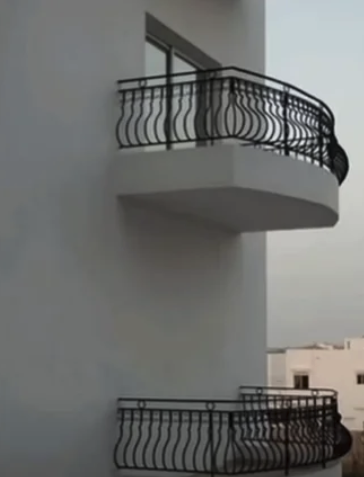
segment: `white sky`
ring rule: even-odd
[[[364,334],[364,214],[362,210],[364,203],[364,165],[361,139],[364,135],[364,0],[267,0],[267,73],[303,88],[327,102],[336,115],[338,136],[349,156],[351,169],[348,177],[341,190],[341,222],[336,228],[317,231],[272,233],[268,237],[268,278],[269,296],[268,305],[269,345],[297,344],[315,340],[339,340],[344,337]]]

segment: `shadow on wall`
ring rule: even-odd
[[[353,439],[353,443],[351,451],[348,455],[344,457],[343,462],[343,477],[364,477],[364,431],[351,431]]]

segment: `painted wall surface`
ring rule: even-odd
[[[362,431],[364,427],[364,385],[357,385],[357,373],[364,374],[364,338],[355,338],[345,341],[346,345],[343,349],[289,349],[284,353],[279,355],[273,354],[268,354],[268,382],[273,386],[277,385],[277,377],[285,375],[285,386],[293,386],[293,377],[295,373],[308,372],[310,379],[310,386],[335,389],[338,393],[340,412],[343,418],[343,424],[350,430]],[[350,341],[350,347],[346,346]],[[283,382],[279,379],[279,385]]]
[[[1,2],[0,21],[0,354],[0,476],[96,477],[113,475],[112,453],[115,437],[115,401],[118,396],[137,396],[235,398],[239,384],[263,384],[266,376],[266,245],[264,233],[241,236],[228,235],[170,216],[159,216],[148,211],[122,207],[110,190],[110,171],[116,148],[114,129],[117,116],[115,80],[144,74],[144,26],[146,10],[220,62],[260,70],[264,70],[264,2],[213,0],[16,0]]]

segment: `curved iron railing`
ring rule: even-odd
[[[231,67],[220,69],[117,81],[120,106],[120,115],[116,127],[116,136],[120,148],[147,147],[171,147],[182,144],[205,145],[229,139],[236,139],[243,146],[250,146],[262,148],[309,162],[332,172],[341,184],[347,176],[349,165],[347,156],[344,150],[339,144],[335,134],[335,121],[332,111],[325,103],[300,89],[276,79],[246,70]]]
[[[114,464],[119,469],[171,472],[236,475],[276,470],[282,470],[288,473],[292,469],[312,465],[319,465],[325,467],[328,462],[340,458],[350,450],[351,440],[350,434],[341,424],[335,394],[303,397],[287,395],[279,400],[277,396],[266,399],[266,394],[261,393],[262,399],[261,404],[256,394],[248,393],[237,401],[167,400],[151,399],[118,399],[118,415],[119,433],[114,451]]]

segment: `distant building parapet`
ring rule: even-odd
[[[268,348],[268,354],[277,354],[284,353],[288,350],[341,350],[345,349],[344,344],[321,342],[320,342],[319,342],[298,346],[291,346],[276,348]],[[364,338],[363,341],[364,343]]]

